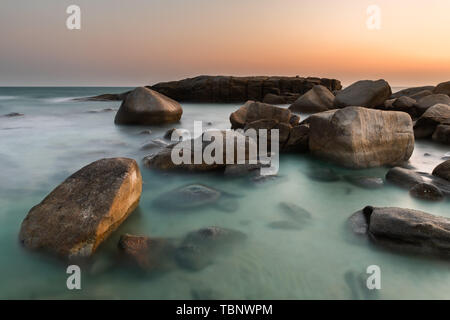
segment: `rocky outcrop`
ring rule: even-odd
[[[390,98],[391,99],[396,99],[402,96],[412,97],[424,91],[427,91],[431,93],[434,89],[436,87],[432,86],[421,86],[419,87],[415,87],[404,89],[392,94]]]
[[[378,244],[402,251],[407,251],[421,253],[425,253],[442,254],[447,256],[450,252],[450,219],[443,217],[436,216],[423,212],[415,210],[391,207],[380,208],[368,206],[362,210],[357,212],[350,217],[349,222],[351,229],[356,233],[362,235],[367,235],[373,241]]]
[[[244,102],[249,100],[262,101],[267,94],[273,94],[279,96],[289,96],[289,94],[302,94],[306,92],[315,85],[323,85],[331,91],[341,89],[340,81],[334,79],[314,78],[265,76],[247,77],[219,76],[197,76],[199,77],[185,79],[178,81],[159,83],[150,87],[150,88],[178,101],[185,102],[214,102],[225,103]]]
[[[450,81],[446,81],[448,82],[445,82],[438,84],[434,90],[433,89],[433,93],[438,94],[445,94],[449,96],[450,96]]]
[[[419,118],[414,126],[414,134],[416,138],[428,138],[432,136],[436,129],[439,124],[443,124],[450,125],[450,105],[444,104],[436,104],[426,110],[426,112]]]
[[[297,99],[289,108],[292,112],[315,113],[325,111],[333,109],[333,105],[335,97],[332,92],[325,87],[320,85],[317,85]]]
[[[435,130],[432,136],[432,138],[434,141],[449,145],[450,145],[450,124],[444,125],[446,124],[442,125],[438,125]]]
[[[107,237],[113,231],[119,226],[138,205],[142,189],[142,180],[138,165],[134,160],[125,158],[100,159],[81,169],[68,178],[48,195],[41,203],[32,208],[22,223],[19,238],[22,244],[28,249],[39,249],[51,252],[64,257],[90,256]]]
[[[136,124],[140,125],[161,124],[176,122],[178,122],[181,118],[183,111],[179,103],[157,92],[147,88],[139,87],[127,95],[116,115],[115,120],[115,124]]]
[[[403,112],[374,110],[360,107],[348,107],[343,109],[323,112],[310,116],[309,148],[312,154],[334,161],[343,166],[354,168],[366,168],[387,165],[394,165],[402,163],[409,159],[414,149],[414,137],[411,117]]]
[[[439,177],[446,180],[450,182],[450,160],[447,160],[435,167],[432,173],[433,175],[434,176]]]
[[[423,114],[431,107],[435,105],[440,104],[450,105],[450,97],[446,95],[442,94],[432,94],[434,95],[429,95],[424,97],[417,101],[416,106],[415,104],[416,111],[419,116]]]
[[[389,99],[392,93],[389,84],[384,80],[379,80],[375,81],[369,80],[361,80],[338,92],[335,97],[334,104],[335,107],[342,108],[349,106],[359,106],[369,108],[375,108],[382,107],[385,101]]]

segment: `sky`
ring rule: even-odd
[[[205,74],[218,75],[259,75],[314,76],[340,79],[345,86],[361,79],[385,79],[393,86],[431,85],[450,80],[450,0],[205,0],[0,0],[0,86],[139,86]],[[66,7],[75,4],[81,8],[81,30],[68,30],[66,26]],[[367,9],[371,4],[380,7],[380,29],[369,29]]]

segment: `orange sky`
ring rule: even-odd
[[[385,78],[394,86],[435,84],[450,79],[450,0],[276,0],[126,0],[50,0],[30,1],[2,0],[0,15],[0,85],[100,85],[133,86],[203,74],[248,75],[291,75],[333,77],[347,84],[359,79]],[[70,31],[65,28],[66,7],[71,4],[80,5],[82,14],[82,30]],[[366,9],[373,3],[381,8],[381,30],[368,30]]]

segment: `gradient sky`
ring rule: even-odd
[[[339,78],[345,85],[360,79],[387,79],[392,86],[436,84],[450,79],[450,0],[203,0],[0,0],[0,86],[41,85],[77,85],[134,86],[206,74],[241,75],[293,75]],[[82,29],[78,31],[66,30],[66,7],[75,3],[81,7]],[[382,19],[381,30],[368,30],[366,9],[371,3],[381,7]]]

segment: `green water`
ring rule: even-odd
[[[355,295],[351,288],[361,283],[350,284],[345,279],[345,273],[364,274],[368,265],[378,265],[381,269],[381,290],[366,297],[384,299],[450,299],[450,262],[446,261],[390,252],[355,237],[346,228],[345,221],[351,214],[367,205],[414,208],[438,215],[450,217],[449,201],[434,203],[419,201],[410,197],[407,191],[389,185],[377,190],[362,189],[345,181],[321,182],[309,179],[308,173],[316,166],[330,166],[305,155],[281,155],[278,179],[257,184],[246,178],[233,179],[213,174],[190,175],[156,173],[143,167],[141,160],[149,151],[140,150],[141,146],[152,139],[161,137],[172,125],[160,127],[116,127],[113,122],[115,112],[88,112],[108,108],[118,108],[119,102],[72,102],[66,98],[124,91],[128,88],[0,88],[0,115],[15,112],[25,113],[24,117],[0,118],[0,299],[81,299],[190,299],[196,297],[218,299],[352,299],[365,297]],[[140,206],[99,249],[89,262],[82,266],[82,290],[71,291],[66,288],[67,263],[49,256],[24,250],[17,240],[21,222],[29,210],[69,175],[83,166],[100,158],[124,156],[136,159],[141,165],[144,183]],[[194,272],[179,268],[159,273],[144,273],[117,260],[117,244],[120,234],[127,233],[164,237],[181,237],[190,231],[213,225],[235,229],[248,235],[247,241],[217,258],[215,262],[202,270]],[[241,195],[236,212],[226,213],[212,207],[193,212],[166,212],[153,205],[153,200],[163,193],[189,183],[200,183],[225,191]],[[183,104],[184,112],[182,121],[177,127],[192,130],[194,119],[212,123],[211,128],[229,129],[228,117],[237,105]],[[311,213],[312,220],[300,230],[272,229],[267,224],[285,219],[278,205],[282,200],[300,205]],[[449,150],[444,146],[426,142],[418,142],[410,164],[429,173]],[[384,176],[387,168],[356,171],[334,168],[339,174]],[[152,135],[138,134],[145,129],[152,129]]]

